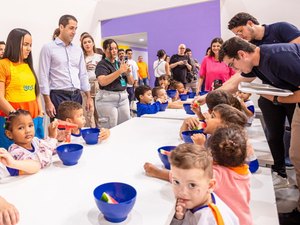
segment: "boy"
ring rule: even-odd
[[[246,115],[248,117],[248,121],[247,125],[250,126],[251,126],[252,123],[255,116],[255,110],[253,101],[251,100],[250,99],[251,94],[250,93],[246,93],[239,91],[237,91],[237,96],[240,101],[242,109],[242,110]]]
[[[170,157],[171,171],[171,177],[174,193],[177,200],[174,217],[171,223],[171,225],[181,224],[179,225],[216,224],[223,224],[230,225],[239,224],[239,220],[231,210],[213,191],[217,181],[213,177],[213,160],[211,154],[203,148],[194,144],[181,144],[173,150]]]
[[[153,98],[151,90],[152,89],[148,86],[143,85],[138,87],[137,87],[135,91],[135,97],[136,97],[138,101],[137,106],[137,116],[140,117],[145,114],[154,114],[160,111],[160,104],[166,101],[166,100],[159,98],[157,98],[156,102],[152,104]]]
[[[81,135],[81,128],[83,128],[85,124],[85,118],[83,114],[83,110],[82,105],[77,102],[69,101],[64,101],[59,105],[58,110],[58,119],[72,123],[77,125],[79,127],[72,129],[71,130],[71,142],[74,143],[78,143],[80,144],[85,142],[82,136]],[[100,142],[106,139],[110,136],[110,130],[105,128],[101,128],[100,131],[99,138],[98,136]]]

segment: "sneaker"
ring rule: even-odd
[[[288,179],[281,176],[276,172],[272,172],[272,177],[274,189],[288,188],[289,187],[289,183]]]
[[[279,220],[281,225],[299,225],[300,219],[300,213],[296,207],[292,212],[288,213],[279,213]]]

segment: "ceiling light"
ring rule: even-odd
[[[142,38],[140,38],[139,41],[142,42],[145,40]]]

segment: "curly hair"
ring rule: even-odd
[[[222,127],[216,130],[216,132],[208,139],[207,146],[211,150],[212,156],[215,162],[219,165],[227,167],[234,167],[241,166],[245,161],[247,154],[247,141],[245,133],[243,129],[238,126],[232,125],[227,127]]]
[[[82,105],[77,102],[71,101],[63,101],[63,102],[59,104],[58,109],[58,119],[64,120],[64,121],[68,118],[72,118],[74,117],[74,113],[76,110],[83,109]]]
[[[19,116],[23,115],[27,116],[25,115],[30,115],[29,111],[21,109],[19,109],[15,111],[9,113],[8,117],[6,118],[5,125],[5,130],[7,130],[12,131],[13,123]]]

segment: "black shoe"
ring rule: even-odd
[[[300,213],[296,207],[292,212],[288,213],[279,213],[279,217],[280,225],[299,225],[300,223]]]

